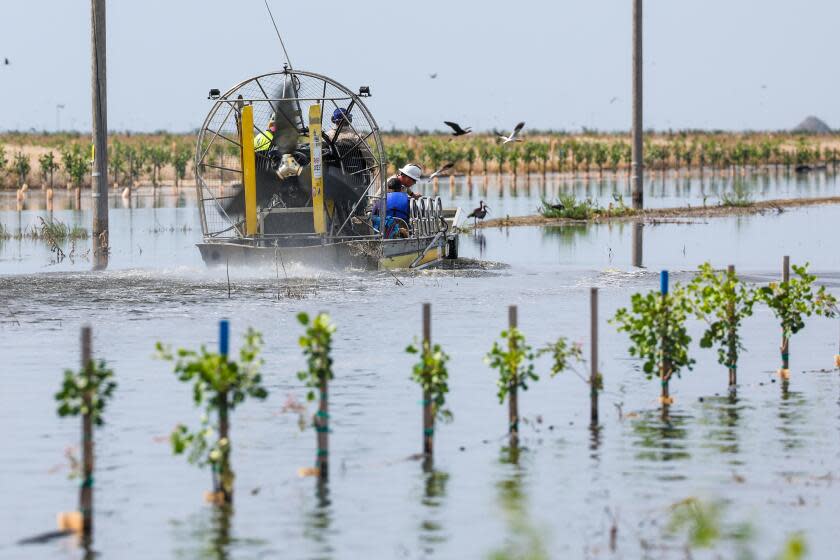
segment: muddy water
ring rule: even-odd
[[[797,262],[809,261],[834,294],[840,294],[840,255],[833,246],[840,207],[814,207],[775,214],[643,227],[643,269],[631,266],[631,225],[486,230],[462,239],[463,267],[412,274],[364,273],[330,274],[297,268],[230,272],[230,296],[225,272],[205,270],[193,245],[200,235],[196,211],[187,201],[112,210],[112,268],[93,275],[83,254],[51,265],[52,254],[38,242],[9,240],[0,244],[0,330],[4,357],[0,414],[7,436],[0,462],[0,491],[10,506],[0,510],[0,558],[77,558],[82,555],[69,539],[22,547],[15,540],[53,528],[55,512],[75,507],[76,483],[68,480],[65,449],[78,443],[78,422],[56,418],[53,398],[63,369],[78,363],[78,326],[93,324],[95,354],[108,360],[117,372],[120,387],[97,436],[96,549],[104,558],[480,558],[515,546],[545,550],[551,558],[683,558],[682,538],[664,535],[671,504],[692,496],[725,503],[724,527],[748,521],[755,531],[750,545],[760,559],[774,555],[789,532],[802,531],[814,558],[833,558],[840,426],[837,373],[831,369],[838,342],[837,321],[815,319],[791,341],[792,381],[786,392],[773,379],[778,360],[778,328],[764,309],[746,323],[738,397],[726,396],[726,374],[712,352],[692,347],[698,365],[671,386],[677,402],[665,423],[656,411],[657,384],[646,381],[626,352],[627,340],[604,321],[636,291],[656,288],[658,269],[669,268],[678,282],[700,263],[735,264],[751,281],[775,278],[784,253]],[[155,340],[190,347],[215,343],[217,320],[230,318],[235,345],[247,325],[262,330],[267,341],[265,375],[272,396],[265,402],[245,404],[232,418],[237,499],[233,516],[220,516],[201,502],[210,475],[171,455],[165,438],[176,423],[198,423],[189,389],[177,382],[168,365],[152,359]],[[506,322],[506,304],[518,304],[521,328],[535,346],[563,334],[588,345],[588,287],[601,287],[601,370],[606,378],[600,427],[588,429],[588,387],[572,372],[542,379],[522,395],[523,439],[518,455],[505,446],[506,410],[496,399],[493,374],[481,360]],[[314,432],[300,429],[297,415],[282,412],[285,401],[305,397],[295,373],[301,366],[295,312],[329,310],[338,324],[331,406],[333,478],[324,490],[295,472],[314,461]],[[430,473],[408,457],[421,449],[420,395],[409,379],[411,360],[402,350],[420,330],[420,302],[433,303],[433,336],[452,356],[449,401],[456,420],[437,429],[435,465]],[[6,227],[34,222],[43,211],[0,214]],[[67,223],[88,223],[86,211],[55,211]],[[610,527],[616,523],[616,553],[610,552]],[[731,544],[716,548],[723,557],[735,556]],[[691,325],[696,340],[702,326]]]

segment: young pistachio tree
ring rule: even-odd
[[[539,349],[535,352],[526,342],[523,334],[516,326],[512,326],[501,332],[501,345],[497,340],[484,360],[492,368],[498,370],[497,393],[500,403],[504,402],[506,396],[509,400],[509,432],[512,437],[518,437],[518,389],[527,390],[529,381],[539,381],[539,376],[535,370],[534,359],[545,354],[550,355],[552,360],[551,378],[570,368],[572,360],[582,362],[582,349],[579,344],[571,343],[565,337],[561,337]]]
[[[54,174],[59,168],[59,166],[52,151],[43,154],[38,158],[40,169],[42,188],[48,186],[51,190],[53,187],[53,178]]]
[[[539,377],[536,372],[533,361],[535,357],[532,347],[526,343],[523,333],[514,325],[501,332],[502,344],[495,340],[489,353],[485,356],[484,361],[493,369],[498,371],[497,385],[499,402],[503,403],[506,397],[509,399],[509,434],[514,438],[518,437],[519,416],[518,411],[518,389],[527,390],[529,381],[537,381]]]
[[[174,372],[182,382],[192,383],[194,405],[204,409],[199,428],[191,431],[184,425],[178,424],[170,436],[173,453],[177,455],[186,453],[189,462],[202,467],[209,465],[212,470],[214,493],[211,500],[218,504],[228,504],[232,502],[235,475],[231,465],[230,414],[249,397],[264,400],[269,394],[263,385],[260,371],[263,361],[258,357],[263,343],[262,335],[249,327],[245,334],[238,360],[228,359],[226,344],[227,332],[223,330],[223,349],[219,352],[210,352],[203,345],[196,351],[181,348],[175,351],[159,342],[155,345],[157,357],[174,363]],[[211,419],[215,414],[217,424]]]
[[[117,386],[113,372],[102,359],[97,361],[83,357],[86,362],[79,371],[65,370],[61,390],[54,395],[58,405],[57,412],[60,417],[82,417],[82,452],[81,471],[72,473],[81,477],[79,496],[79,509],[81,516],[81,527],[83,534],[89,537],[92,532],[92,512],[93,508],[94,462],[93,427],[104,425],[104,411]],[[83,346],[90,347],[90,330],[86,328],[83,332]]]
[[[677,283],[670,292],[663,293],[654,290],[645,294],[637,293],[632,295],[630,308],[620,308],[611,322],[618,325],[617,330],[629,333],[631,343],[628,353],[642,360],[642,369],[648,379],[658,376],[661,386],[661,401],[664,407],[672,403],[669,391],[669,382],[675,374],[679,378],[682,369],[691,370],[695,361],[688,356],[688,348],[691,340],[685,325],[688,314],[692,312],[692,306],[686,290]]]
[[[406,348],[406,353],[417,355],[420,359],[413,365],[411,379],[421,386],[424,398],[424,453],[430,456],[433,452],[433,438],[435,421],[450,422],[453,416],[450,410],[446,408],[446,396],[449,391],[448,382],[449,376],[447,366],[450,357],[441,348],[439,344],[432,345],[429,340],[423,340],[422,344],[413,343]]]
[[[769,307],[779,321],[782,329],[782,340],[780,348],[782,366],[779,373],[784,380],[789,378],[789,339],[805,326],[804,317],[809,317],[813,315],[832,317],[836,315],[836,298],[827,292],[824,286],[814,289],[815,276],[807,272],[809,262],[803,266],[791,265],[796,277],[784,282],[773,282],[758,289],[758,298]]]
[[[315,390],[319,393],[319,408],[313,419],[317,440],[316,473],[324,481],[328,476],[328,441],[329,425],[328,402],[328,382],[334,378],[332,352],[332,338],[336,328],[327,313],[320,313],[311,319],[307,313],[302,312],[297,315],[298,322],[305,327],[305,333],[299,337],[299,343],[307,360],[307,369],[298,372],[297,376],[308,387],[307,400],[311,401],[315,400]]]
[[[14,155],[13,168],[17,176],[17,183],[18,187],[22,187],[26,182],[28,175],[31,170],[30,155],[19,152]]]
[[[715,271],[709,263],[704,263],[698,268],[698,273],[688,286],[688,291],[693,300],[695,314],[708,325],[699,342],[702,348],[717,347],[718,361],[729,369],[729,385],[731,390],[737,383],[737,364],[740,351],[744,349],[739,332],[743,320],[751,315],[757,297],[756,290],[738,280],[733,267],[725,271]]]

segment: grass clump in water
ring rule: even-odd
[[[41,224],[39,228],[32,231],[37,234],[31,237],[61,242],[69,240],[74,240],[87,239],[89,236],[87,229],[77,225],[70,226],[58,220],[53,220],[49,222],[39,217]]]
[[[68,241],[83,240],[89,238],[89,233],[87,229],[81,226],[76,225],[70,226],[58,220],[47,221],[40,217],[40,225],[35,227],[29,227],[15,231],[8,229],[4,224],[0,223],[0,240],[7,240],[12,239],[19,240],[23,239],[42,240],[52,243],[58,243]]]
[[[743,182],[739,181],[735,181],[731,192],[724,193],[721,199],[721,205],[725,207],[747,207],[753,205],[753,202],[751,194]]]
[[[561,194],[556,201],[553,202],[543,199],[539,211],[542,216],[548,218],[561,218],[583,220],[592,218],[596,213],[597,208],[594,202],[590,199],[578,201],[573,194]]]
[[[611,203],[607,208],[603,208],[590,199],[579,200],[572,194],[561,194],[556,201],[551,202],[544,198],[538,211],[545,218],[561,218],[577,220],[586,220],[603,217],[621,217],[633,214],[634,210],[624,204],[623,196],[618,193],[612,193],[615,204]]]

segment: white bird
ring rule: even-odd
[[[508,136],[499,135],[499,138],[503,140],[502,145],[512,142],[521,141],[518,135],[526,124],[523,122],[519,122],[516,126],[510,135]]]
[[[446,162],[441,168],[434,172],[426,178],[426,177],[423,178],[430,180],[435,178],[441,175],[453,167],[454,167],[455,163],[453,162]]]

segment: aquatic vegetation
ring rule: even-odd
[[[727,367],[731,370],[730,385],[734,385],[734,376],[740,351],[744,349],[739,331],[743,320],[752,315],[753,306],[756,301],[757,295],[754,289],[740,281],[735,274],[734,268],[725,272],[715,270],[708,261],[699,267],[697,276],[689,283],[687,289],[692,299],[696,316],[707,323],[707,328],[701,337],[700,344],[701,348],[711,348],[717,344],[718,362]]]
[[[605,209],[590,199],[578,200],[573,194],[563,193],[554,201],[549,201],[543,198],[538,211],[545,218],[560,218],[578,220],[585,220],[602,217],[621,217],[633,215],[635,210],[625,205],[623,197],[620,193],[613,193],[614,204],[612,203]]]
[[[231,503],[235,476],[230,463],[231,440],[229,435],[230,423],[229,414],[249,397],[264,400],[269,394],[263,385],[260,371],[263,361],[259,356],[263,342],[261,333],[250,328],[246,331],[238,360],[229,359],[227,353],[227,323],[223,321],[220,353],[209,351],[202,345],[198,351],[181,348],[175,351],[160,342],[156,343],[156,357],[174,363],[174,372],[182,382],[192,383],[194,405],[204,408],[199,428],[191,431],[183,423],[176,426],[170,437],[173,453],[177,455],[186,454],[189,462],[202,467],[210,465],[212,469],[214,492],[212,500],[217,503]],[[217,424],[213,426],[211,417],[217,414]]]
[[[89,237],[89,233],[87,229],[81,226],[76,225],[70,226],[56,219],[48,221],[39,216],[40,223],[39,227],[27,228],[13,232],[7,228],[4,224],[0,223],[0,240],[14,239],[17,240],[23,239],[47,241],[51,245],[56,245],[63,242],[87,239]]]
[[[723,194],[721,198],[721,205],[727,207],[744,207],[751,206],[754,202],[752,199],[752,195],[743,181],[735,180],[732,185],[732,191]]]
[[[596,205],[589,199],[580,201],[572,194],[568,193],[564,193],[559,195],[558,201],[551,202],[543,199],[539,211],[542,216],[548,218],[560,218],[584,220],[592,218],[596,212]]]

